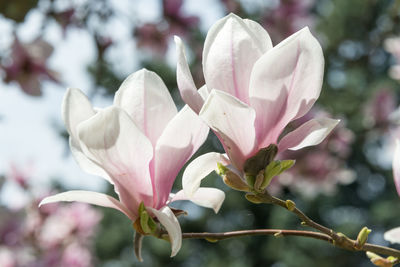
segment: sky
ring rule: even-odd
[[[47,81],[43,85],[43,97],[36,98],[25,95],[16,84],[7,85],[0,81],[0,174],[6,174],[10,172],[10,163],[20,167],[22,171],[27,170],[31,182],[39,193],[43,191],[52,179],[57,179],[69,189],[103,190],[105,183],[103,179],[87,174],[80,169],[70,154],[64,139],[59,136],[57,129],[62,129],[61,108],[62,100],[67,87],[76,87],[88,93],[92,85],[86,67],[95,59],[95,47],[93,41],[86,31],[71,27],[64,39],[60,27],[55,23],[48,26],[44,39],[49,42],[56,48],[49,61],[49,67],[59,72],[62,80],[62,86]],[[113,20],[106,31],[110,33],[117,44],[107,55],[112,62],[116,62],[115,67],[122,77],[130,74],[126,71],[137,68],[137,53],[134,42],[125,42],[130,38],[130,34],[123,25],[129,17],[130,12],[134,12],[139,21],[144,22],[155,20],[162,13],[158,0],[140,0],[136,1],[122,0],[111,0],[114,7],[121,15]],[[185,2],[184,10],[188,14],[199,15],[201,19],[201,27],[205,31],[217,20],[221,18],[223,14],[222,7],[217,4],[218,0],[207,0],[203,1],[189,0]],[[28,42],[35,38],[42,18],[40,11],[31,11],[27,16],[26,20],[17,30],[18,37],[23,41]],[[7,183],[2,190],[0,202],[17,207],[24,204],[24,195],[11,183]],[[7,47],[12,41],[12,28],[10,22],[0,16],[0,49]],[[112,100],[97,97],[92,100],[94,106],[103,107],[110,105]],[[175,66],[175,47],[171,44],[167,57],[169,63]]]

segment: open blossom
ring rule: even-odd
[[[281,137],[286,125],[290,122],[305,115],[310,109],[320,94],[323,77],[324,59],[320,45],[307,28],[298,31],[274,47],[268,34],[259,24],[251,20],[241,18],[233,14],[230,14],[214,24],[209,31],[205,41],[203,53],[203,70],[206,84],[197,91],[187,63],[182,42],[178,37],[175,38],[178,53],[177,82],[183,99],[213,130],[221,142],[227,155],[208,153],[198,158],[189,165],[183,177],[183,187],[187,195],[194,193],[200,185],[200,181],[211,171],[217,169],[217,162],[221,163],[238,176],[234,183],[245,189],[246,164],[259,152],[275,145],[279,153],[288,149],[297,150],[305,147],[320,144],[339,121],[326,118],[309,120],[291,132]],[[256,174],[267,166],[261,164],[261,168],[256,170]],[[268,159],[268,151],[264,156]]]
[[[398,194],[400,197],[400,140],[396,138],[396,145],[394,153],[392,165],[393,171],[393,175],[396,188]],[[396,227],[396,228],[390,230],[386,232],[385,231],[384,237],[386,240],[392,243],[400,243],[400,227]]]
[[[5,74],[4,81],[7,83],[14,81],[18,83],[22,90],[27,94],[33,96],[41,96],[41,80],[50,80],[58,83],[57,74],[48,68],[46,62],[53,52],[53,47],[47,42],[39,38],[30,43],[25,44],[21,43],[16,36],[14,42],[12,45],[12,49],[9,63],[2,66],[0,68],[4,70]]]
[[[144,69],[134,73],[127,78],[116,93],[113,105],[104,109],[94,109],[85,95],[79,89],[69,89],[64,99],[62,116],[70,136],[70,146],[73,154],[78,163],[85,171],[102,177],[113,184],[119,200],[101,193],[86,191],[70,191],[55,195],[44,199],[41,204],[63,201],[78,201],[116,209],[122,212],[134,222],[139,218],[139,208],[143,203],[151,217],[156,217],[168,232],[172,246],[172,257],[176,254],[180,248],[182,239],[180,226],[173,212],[167,205],[172,201],[188,199],[182,191],[174,195],[170,194],[174,180],[182,167],[205,140],[208,134],[208,128],[190,108],[186,106],[178,112],[168,90],[159,76],[153,72]],[[200,205],[218,210],[224,198],[224,192],[212,188],[201,188],[190,200]]]

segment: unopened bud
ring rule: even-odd
[[[366,252],[367,257],[371,259],[370,260],[375,266],[384,267],[392,267],[397,260],[397,258],[390,256],[386,258],[384,258],[374,253],[367,251],[369,252]]]
[[[138,210],[139,218],[135,221],[133,225],[136,230],[141,234],[144,235],[153,234],[155,233],[157,229],[157,225],[153,219],[148,213],[145,207],[143,202],[140,203]]]
[[[273,235],[276,237],[283,237],[282,231],[278,231],[278,232]]]
[[[296,207],[295,201],[294,203],[292,200],[286,200],[285,202],[286,206],[289,211],[294,211],[294,210]]]
[[[265,190],[262,188],[262,184],[263,184],[265,179],[264,175],[264,171],[262,169],[257,175],[255,179],[254,186],[254,190],[257,192],[261,193]]]
[[[224,166],[220,163],[217,163],[218,167],[218,173],[222,178],[224,183],[228,186],[236,190],[242,191],[249,192],[250,190],[249,186],[246,183],[239,175],[232,171],[228,168]]]
[[[209,242],[214,243],[218,242],[218,239],[210,237],[206,237],[205,240],[207,240]]]
[[[227,170],[229,169],[222,164],[223,163],[217,162],[217,171],[216,169],[217,174],[221,176],[225,175]]]
[[[371,232],[371,230],[366,227],[363,227],[359,233],[357,237],[357,239],[354,246],[357,249],[361,249],[367,241],[368,237],[368,236]]]

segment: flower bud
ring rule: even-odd
[[[230,187],[236,190],[248,192],[250,191],[250,188],[242,178],[234,172],[220,163],[217,163],[218,169],[217,168],[217,173],[221,176],[225,184]]]
[[[289,211],[293,211],[296,207],[295,201],[294,203],[292,200],[286,200],[285,202],[286,206]]]
[[[143,235],[155,234],[157,230],[157,225],[155,221],[153,219],[148,213],[145,207],[143,202],[140,203],[138,210],[139,218],[133,223],[133,227],[137,230],[136,231]]]
[[[368,237],[368,236],[371,232],[371,229],[366,228],[368,227],[363,227],[359,233],[357,237],[357,239],[354,246],[357,249],[361,249],[367,241]]]
[[[396,257],[390,256],[386,258],[384,258],[372,252],[368,252],[370,251],[366,252],[367,257],[371,259],[370,260],[375,266],[384,267],[392,267],[396,261],[397,259]]]

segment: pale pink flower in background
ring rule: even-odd
[[[38,233],[38,239],[42,245],[42,247],[50,248],[58,245],[75,234],[83,241],[88,237],[93,235],[97,225],[102,217],[99,212],[93,209],[89,206],[81,203],[73,203],[72,205],[66,206],[60,206],[52,213],[47,216],[45,221],[43,221],[41,227],[37,227]]]
[[[217,168],[217,162],[221,162],[237,174],[244,180],[244,163],[261,149],[277,143],[279,153],[288,149],[297,150],[305,147],[319,144],[337,124],[338,120],[323,118],[309,120],[293,131],[280,138],[283,131],[288,123],[306,114],[319,96],[323,79],[324,59],[320,45],[307,28],[304,28],[273,47],[268,33],[256,22],[231,14],[213,24],[207,35],[203,52],[203,70],[206,83],[198,92],[194,84],[186,59],[183,45],[179,37],[175,38],[178,53],[177,76],[178,86],[183,99],[210,127],[216,134],[224,147],[227,157],[218,153],[210,153],[200,156],[189,165],[183,176],[183,187],[187,195],[195,193],[205,175]]]
[[[15,256],[16,256],[11,250],[6,247],[0,247],[0,262],[2,267],[16,267],[18,266],[17,263]]]
[[[396,108],[397,103],[396,96],[393,91],[385,88],[382,88],[375,92],[372,97],[368,102],[365,107],[365,124],[369,127],[379,128],[383,130],[387,130],[391,124],[391,119],[392,115]]]
[[[315,23],[316,18],[311,11],[315,3],[315,0],[281,0],[278,5],[263,12],[263,16],[261,20],[264,27],[267,27],[274,41],[280,41],[304,27],[306,26],[313,27]]]
[[[11,55],[0,67],[4,72],[4,81],[7,83],[14,81],[18,83],[22,90],[27,94],[33,96],[39,96],[42,94],[41,85],[42,80],[50,80],[54,82],[58,82],[57,75],[56,73],[48,68],[46,62],[53,52],[53,47],[47,42],[39,38],[29,43],[24,44],[19,41],[16,36],[14,42],[12,45]]]
[[[70,191],[46,198],[42,201],[40,205],[61,201],[78,201],[116,209],[122,212],[134,222],[138,217],[139,204],[143,203],[152,216],[157,217],[158,221],[165,227],[170,236],[173,257],[180,249],[182,239],[180,226],[173,212],[167,205],[172,201],[188,199],[182,191],[171,195],[171,189],[178,172],[205,140],[208,134],[208,128],[194,112],[186,106],[178,112],[168,90],[159,76],[153,72],[143,69],[132,74],[124,81],[115,96],[113,106],[99,110],[92,107],[87,97],[79,89],[69,89],[64,99],[62,111],[63,119],[70,136],[70,146],[73,154],[78,163],[85,171],[102,177],[113,184],[119,200],[101,193],[86,191]],[[197,204],[212,208],[217,212],[224,198],[224,192],[211,188],[202,188],[189,199]]]
[[[62,258],[61,261],[61,267],[83,267],[94,266],[90,263],[92,263],[92,256],[90,252],[87,247],[83,246],[80,244],[75,242],[68,245],[63,252]]]
[[[169,34],[176,34],[185,35],[190,32],[188,31],[198,26],[200,20],[198,16],[188,15],[184,14],[182,9],[184,2],[183,0],[162,0],[163,8],[163,17],[168,21],[169,25]]]
[[[142,25],[135,28],[135,36],[137,39],[137,47],[149,48],[155,52],[159,54],[165,54],[168,48],[168,35],[165,29],[161,29],[159,25],[154,23],[146,23]]]

